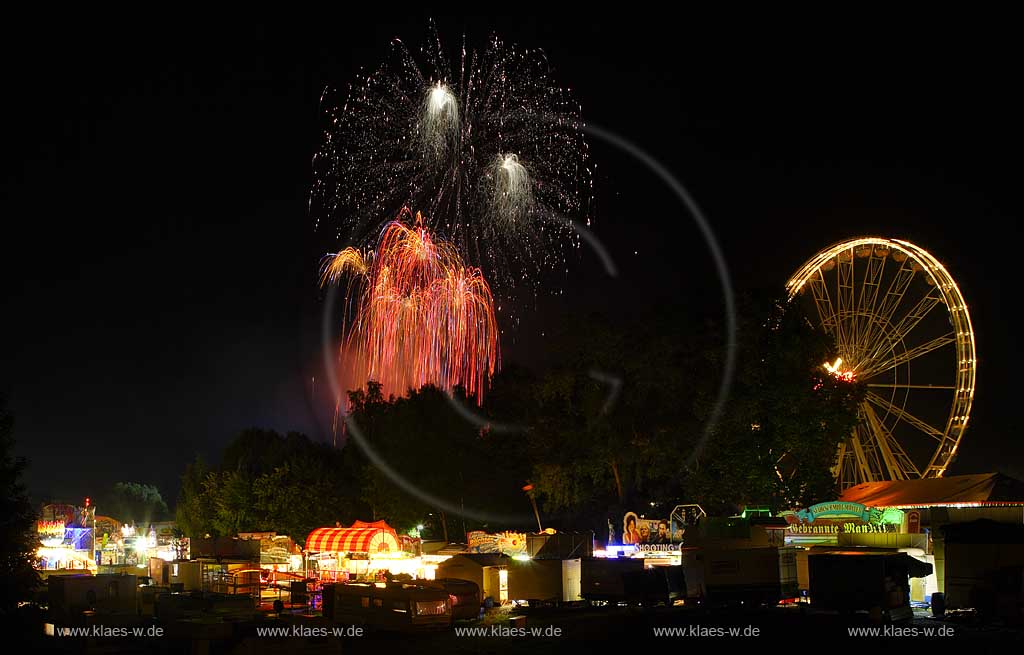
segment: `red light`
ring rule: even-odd
[[[87,497],[85,499],[85,506],[87,509],[90,505],[90,499],[91,498]]]

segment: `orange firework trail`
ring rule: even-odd
[[[410,390],[431,384],[447,390],[460,386],[481,405],[484,391],[500,362],[498,332],[491,289],[478,268],[465,266],[454,245],[444,241],[435,241],[418,212],[412,228],[401,221],[412,217],[406,208],[397,219],[384,226],[376,252],[364,254],[352,247],[324,259],[320,284],[333,283],[350,274],[349,295],[357,300],[356,314],[340,351],[348,382],[362,387],[369,379],[382,383],[384,395],[402,396]]]

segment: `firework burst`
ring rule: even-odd
[[[350,298],[355,298],[356,314],[341,349],[341,361],[348,388],[363,386],[369,379],[380,382],[386,395],[402,396],[409,390],[432,384],[446,390],[461,387],[481,404],[486,386],[500,364],[498,333],[492,291],[478,268],[465,266],[455,247],[448,242],[435,240],[419,213],[413,223],[409,210],[403,210],[398,220],[390,221],[382,230],[377,250],[365,253],[349,248],[323,259],[321,284],[333,283],[348,274]],[[407,226],[402,219],[414,224]]]
[[[327,121],[322,144],[315,158],[311,210],[317,221],[330,220],[342,242],[366,248],[389,218],[405,206],[419,207],[430,220],[426,227],[455,246],[469,264],[483,268],[499,287],[509,287],[521,278],[535,280],[540,270],[565,264],[566,246],[578,246],[577,236],[566,218],[588,223],[593,177],[579,109],[569,90],[556,85],[541,51],[516,49],[493,36],[483,52],[467,51],[464,44],[455,66],[448,59],[434,29],[430,47],[414,54],[399,40],[394,41],[388,58],[375,73],[358,78],[340,104],[330,93],[323,98]]]

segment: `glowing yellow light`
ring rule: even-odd
[[[831,364],[827,362],[823,365],[826,370],[835,377],[847,382],[851,382],[855,379],[855,375],[852,370],[844,371],[839,370],[839,368],[843,362],[842,358],[838,357],[835,362]]]

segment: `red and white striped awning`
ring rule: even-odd
[[[393,530],[387,530],[380,528],[354,527],[352,528],[320,528],[312,531],[307,538],[306,545],[306,550],[310,552],[348,552],[363,553],[398,552],[400,548],[397,539]]]

